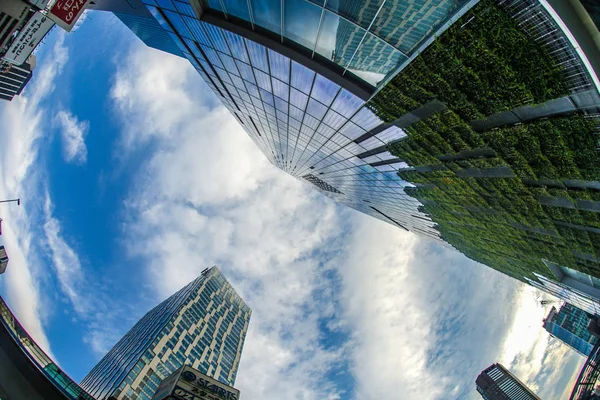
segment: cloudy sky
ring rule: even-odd
[[[497,361],[505,365],[545,399],[566,398],[585,359],[549,337],[540,325],[548,309],[538,304],[545,295],[470,260],[459,253],[336,204],[306,185],[271,165],[185,60],[146,47],[112,15],[96,11],[71,35],[54,30],[39,49],[37,71],[21,97],[0,105],[0,198],[22,197],[22,205],[2,204],[3,233],[0,238],[11,258],[6,274],[0,276],[0,293],[38,343],[78,382],[100,358],[144,313],[198,275],[204,268],[217,264],[254,311],[236,383],[244,399],[477,399],[473,381],[481,370]]]

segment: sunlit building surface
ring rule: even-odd
[[[250,309],[238,295],[217,268],[213,267],[204,271],[202,275],[177,292],[150,311],[112,348],[81,382],[82,387],[99,400],[114,396],[119,399],[138,400],[150,400],[161,382],[183,365],[188,365],[230,386],[234,384],[251,313]]]
[[[537,395],[528,388],[516,377],[500,364],[494,364],[484,370],[476,379],[476,388],[484,400],[541,400]]]
[[[594,346],[597,342],[597,338],[590,333],[587,328],[590,321],[589,316],[582,310],[570,304],[565,303],[558,312],[554,306],[544,320],[543,326],[550,334],[575,350],[585,357],[589,356]]]

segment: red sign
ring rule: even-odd
[[[87,6],[90,0],[56,0],[49,13],[48,16],[60,26],[66,30],[70,31],[81,14]]]

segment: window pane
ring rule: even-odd
[[[219,0],[207,0],[208,2],[209,8],[222,12],[223,11]]]
[[[328,1],[325,6],[330,10],[361,26],[366,29],[371,23],[384,0],[373,0],[369,1],[359,0],[347,0],[343,1]],[[401,3],[407,3],[407,7],[415,8],[421,6],[416,6],[413,1],[408,2],[400,1],[391,1],[392,4]]]
[[[157,0],[159,7],[175,11],[175,8],[173,4],[170,0]]]
[[[326,11],[316,49],[317,53],[331,60],[340,65],[344,66],[348,64],[354,52],[358,46],[366,31],[363,29],[351,23],[328,11]]]
[[[292,62],[292,77],[291,81],[293,86],[298,89],[308,94],[310,92],[315,74],[314,72],[295,62]]]
[[[175,6],[180,13],[185,14],[191,17],[195,17],[195,14],[192,8],[189,4],[185,4],[180,2],[174,1]]]
[[[331,108],[347,118],[349,118],[355,113],[358,108],[364,104],[364,101],[344,89],[342,90],[334,102]]]
[[[246,43],[250,58],[253,66],[260,69],[265,72],[269,71],[265,47],[254,42],[246,39]]]
[[[184,17],[184,19],[189,28],[192,32],[196,41],[204,45],[212,46],[209,40],[197,19],[188,17]]]
[[[251,3],[253,12],[254,22],[260,26],[278,34],[281,34],[281,4],[280,0],[252,0]]]
[[[254,68],[255,78],[256,76],[257,85],[261,88],[270,92],[272,91],[271,86],[271,81],[269,75],[266,74],[259,70],[255,69]]]
[[[278,80],[279,79],[272,78],[273,90],[273,94],[280,97],[281,98],[286,101],[288,101],[289,90],[289,86],[286,84]]]
[[[255,81],[252,69],[249,65],[242,62],[236,60],[236,64],[241,74],[242,78],[252,83],[256,82]]]
[[[315,79],[311,96],[318,100],[327,106],[329,106],[339,90],[340,87],[336,84],[327,79],[320,75],[317,75]]]
[[[318,32],[322,8],[304,0],[286,0],[285,5],[285,30],[284,35],[288,38],[302,45],[311,51],[314,47]]]
[[[248,57],[244,43],[243,38],[238,35],[232,33],[225,30],[222,30],[231,49],[233,57],[248,63],[250,62]]]
[[[226,53],[230,52],[228,47],[222,34],[222,30],[210,24],[202,23],[202,25],[207,32],[210,39],[214,48],[222,52]]]
[[[301,110],[304,110],[306,106],[308,100],[308,96],[307,96],[301,92],[293,88],[291,88],[290,93],[290,100],[291,104],[295,106]]]
[[[371,111],[368,108],[364,107],[351,119],[355,124],[368,131],[374,128],[383,122]]]
[[[325,114],[327,110],[327,108],[322,104],[315,100],[311,98],[308,103],[307,112],[317,119],[322,119]]]
[[[209,61],[215,66],[221,67],[222,68],[223,66],[215,50],[211,48],[205,48],[203,49]]]
[[[381,81],[385,76],[389,72],[401,62],[407,59],[405,56],[391,46],[375,36],[369,33],[366,37],[350,64],[347,65],[348,70],[357,75],[366,81],[374,85]]]
[[[386,143],[388,143],[391,141],[400,139],[406,136],[406,134],[402,129],[395,126],[393,126],[376,135],[379,139]]]
[[[227,13],[247,21],[250,21],[250,16],[248,8],[248,4],[247,0],[223,0]]]
[[[271,50],[268,51],[271,71],[271,75],[286,83],[289,83],[289,78],[290,60],[286,57],[282,55]]]

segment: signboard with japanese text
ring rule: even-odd
[[[184,366],[163,381],[152,398],[154,400],[239,400],[240,396],[239,390],[214,379],[188,366]]]
[[[91,0],[56,0],[56,1],[49,11],[48,15],[57,25],[70,32],[73,27]]]
[[[36,12],[29,20],[12,43],[2,59],[13,64],[20,65],[24,63],[31,54],[42,39],[54,25],[54,22],[39,12]]]

